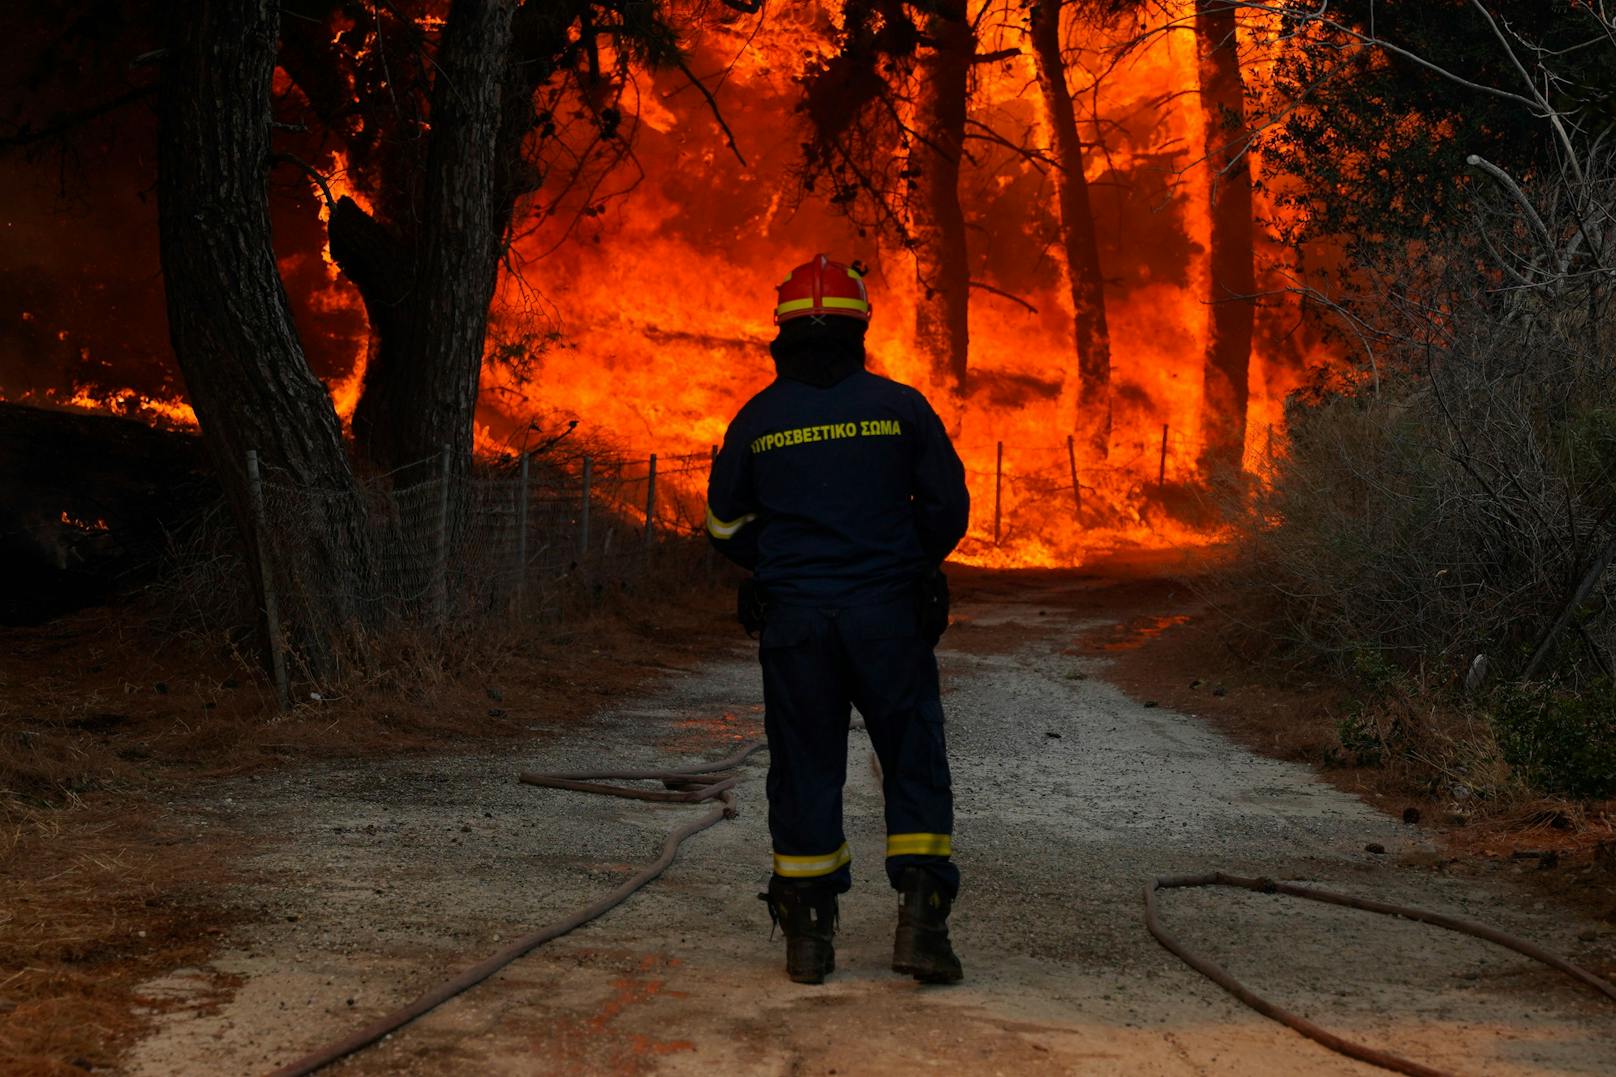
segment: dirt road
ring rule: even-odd
[[[881,875],[881,800],[863,733],[853,733],[846,804],[857,884],[843,904],[837,974],[820,988],[788,983],[760,901],[768,863],[761,756],[746,768],[738,818],[696,837],[666,876],[604,919],[552,944],[337,1070],[358,1073],[576,1074],[1201,1073],[1370,1073],[1249,1012],[1162,951],[1141,927],[1140,889],[1152,876],[1215,869],[1277,876],[1481,918],[1564,953],[1615,942],[1608,925],[1577,921],[1499,885],[1449,877],[1419,835],[1292,765],[1255,757],[1189,716],[1135,703],[1104,681],[1104,659],[1066,651],[1103,614],[1106,578],[1070,576],[964,604],[943,653],[958,814],[955,849],[965,880],[954,931],[968,980],[953,988],[923,988],[886,970],[894,902]],[[638,704],[536,732],[528,751],[345,764],[209,787],[189,806],[197,826],[240,828],[260,838],[253,868],[267,883],[242,899],[263,914],[214,965],[152,986],[181,1005],[133,1055],[137,1074],[262,1072],[391,1008],[524,931],[584,904],[653,856],[664,832],[697,810],[522,787],[515,772],[614,763],[639,767],[717,757],[761,730],[756,658],[739,645],[733,657],[682,674]],[[1180,934],[1273,998],[1336,1029],[1459,1073],[1616,1073],[1616,1006],[1513,955],[1416,925],[1257,895],[1181,891],[1164,897],[1164,915]],[[218,1003],[221,977],[236,989]]]

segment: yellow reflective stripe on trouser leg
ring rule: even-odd
[[[918,833],[888,835],[886,856],[891,857],[907,855],[918,855],[947,857],[951,856],[951,834]]]
[[[719,539],[730,539],[743,527],[756,518],[756,514],[746,514],[733,521],[723,521],[716,517],[708,505],[706,512],[706,528],[710,534]]]
[[[774,873],[782,876],[796,878],[814,877],[830,874],[850,862],[852,856],[846,842],[834,852],[829,854],[808,856],[788,855],[775,852],[773,856]]]

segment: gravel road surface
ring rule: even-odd
[[[769,871],[761,754],[745,768],[737,818],[694,838],[665,877],[601,920],[536,951],[490,981],[331,1072],[378,1074],[838,1074],[939,1073],[1212,1074],[1371,1073],[1250,1012],[1164,952],[1142,928],[1140,890],[1153,876],[1212,870],[1285,878],[1482,919],[1563,953],[1616,942],[1610,926],[1579,920],[1506,884],[1451,877],[1421,834],[1321,782],[1305,767],[1255,757],[1191,716],[1142,705],[1105,682],[1105,660],[1072,645],[1104,613],[1083,600],[1104,582],[1079,576],[964,605],[942,651],[958,812],[955,849],[965,880],[954,929],[968,979],[956,987],[921,987],[887,970],[895,902],[882,877],[881,799],[864,734],[852,732],[846,813],[857,882],[843,903],[837,974],[820,987],[788,983],[759,892]],[[184,970],[149,987],[172,1008],[131,1059],[135,1074],[264,1072],[393,1008],[519,935],[587,903],[655,856],[664,832],[702,810],[519,786],[516,771],[672,764],[719,757],[762,731],[756,656],[739,645],[733,656],[680,675],[635,704],[536,731],[531,745],[478,754],[344,762],[211,785],[185,806],[198,827],[234,828],[258,839],[240,903],[261,913],[208,969]],[[1331,1028],[1458,1073],[1616,1073],[1616,1006],[1512,954],[1428,928],[1345,910],[1234,891],[1174,891],[1161,899],[1169,926],[1265,994]],[[221,976],[238,985],[220,1004]]]

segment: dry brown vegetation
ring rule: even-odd
[[[165,792],[202,779],[296,764],[314,756],[438,750],[479,740],[539,736],[547,725],[563,724],[591,702],[619,696],[730,641],[728,592],[711,585],[700,566],[630,592],[620,583],[590,611],[557,623],[512,625],[434,648],[405,640],[388,650],[389,660],[284,713],[276,710],[272,685],[226,631],[176,633],[173,610],[148,599],[69,617],[38,628],[0,630],[0,1072],[55,1075],[111,1066],[163,1001],[142,996],[141,984],[164,972],[202,963],[228,924],[248,912],[231,906],[221,890],[233,881],[237,840],[222,834],[198,841],[165,804]]]

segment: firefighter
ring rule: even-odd
[[[740,410],[730,425],[710,476],[706,521],[711,540],[726,556],[754,573],[741,590],[741,621],[759,637],[770,765],[766,784],[774,868],[765,901],[785,936],[788,974],[793,981],[818,984],[833,970],[837,899],[852,883],[841,813],[851,707],[860,711],[880,763],[885,801],[886,873],[900,896],[892,968],[923,982],[957,982],[963,973],[948,937],[947,920],[960,880],[951,858],[952,797],[934,647],[947,622],[947,590],[939,567],[966,531],[969,503],[963,467],[937,415],[920,392],[865,370],[864,336],[871,313],[861,265],[837,263],[822,254],[793,270],[778,289],[773,357],[778,377]]]

